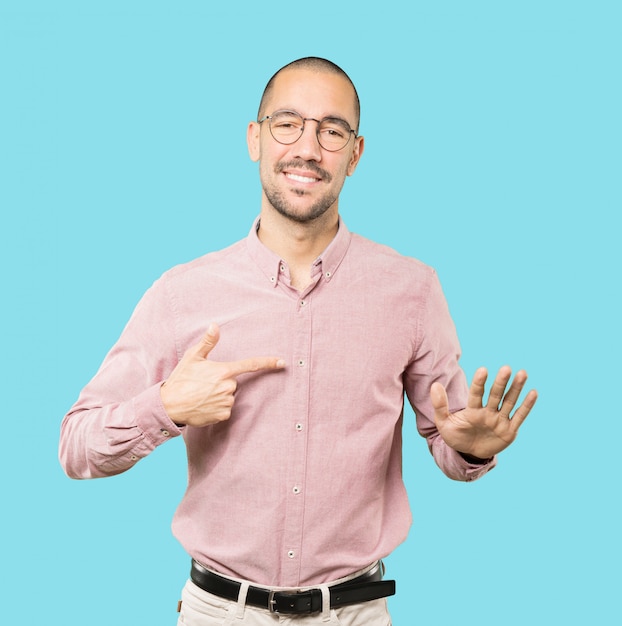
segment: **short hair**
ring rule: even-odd
[[[345,71],[340,67],[334,63],[326,59],[318,57],[304,57],[291,62],[279,69],[269,80],[263,92],[258,111],[258,120],[264,115],[264,107],[273,89],[276,79],[281,72],[290,69],[307,69],[319,72],[326,72],[339,75],[346,79],[353,89],[357,130],[360,122],[360,103],[358,94],[353,82]]]

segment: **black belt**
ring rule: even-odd
[[[319,588],[300,591],[275,591],[259,587],[249,586],[246,600],[247,604],[259,607],[275,613],[292,614],[316,613],[322,611],[322,593]],[[380,561],[377,566],[364,574],[346,582],[330,586],[330,608],[336,608],[344,605],[364,602],[395,595],[395,580],[382,581],[382,565]],[[193,560],[190,575],[191,580],[204,591],[232,601],[237,601],[241,584],[233,580],[218,575],[208,570]]]

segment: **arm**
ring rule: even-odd
[[[145,295],[116,345],[110,352],[96,376],[85,388],[74,406],[64,419],[61,429],[60,458],[67,475],[76,478],[88,478],[114,475],[127,470],[165,441],[180,434],[183,425],[202,427],[229,419],[233,405],[238,376],[245,373],[279,369],[284,366],[283,360],[273,357],[257,357],[226,363],[209,360],[208,356],[219,340],[219,328],[212,323],[199,342],[188,348],[180,360],[173,330],[179,327],[171,312],[166,290],[160,281]]]
[[[521,370],[517,373],[506,394],[505,390],[512,375],[509,367],[501,368],[492,386],[487,404],[483,402],[487,371],[483,368],[478,369],[467,394],[465,377],[458,365],[460,350],[454,326],[438,282],[434,274],[423,309],[420,337],[414,361],[407,372],[406,381],[416,383],[419,387],[405,386],[416,413],[419,431],[426,439],[437,464],[450,478],[469,481],[480,477],[496,465],[496,455],[513,442],[521,425],[536,402],[537,392],[531,389],[517,410],[511,415],[527,379],[527,373]],[[424,392],[428,397],[421,397]]]
[[[108,354],[94,378],[85,386],[79,397],[62,422],[59,451],[60,461],[66,473],[72,478],[90,478],[118,474],[128,469],[169,438],[179,435],[180,431],[167,415],[160,398],[160,385],[179,360],[174,334],[175,322],[165,284],[161,280],[156,282],[139,303],[116,344]]]
[[[464,373],[458,364],[461,352],[454,324],[451,318],[443,292],[435,272],[429,268],[412,316],[417,327],[412,358],[404,373],[404,388],[416,415],[418,432],[426,439],[430,451],[437,465],[450,478],[461,481],[472,481],[482,476],[496,465],[496,457],[481,459],[461,454],[450,446],[441,436],[434,419],[435,409],[429,392],[435,383],[441,384],[446,393],[448,406],[451,411],[458,411],[467,405],[468,387]]]

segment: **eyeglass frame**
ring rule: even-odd
[[[279,109],[270,115],[266,115],[256,122],[260,124],[267,120],[271,121],[274,116],[278,113],[289,113],[297,115],[303,122],[300,134],[294,141],[287,143],[281,141],[276,138],[272,131],[271,125],[269,122],[269,127],[270,133],[274,140],[281,145],[293,145],[301,138],[304,133],[306,121],[315,121],[317,124],[316,133],[316,137],[320,146],[325,150],[329,152],[337,152],[344,149],[348,145],[353,133],[355,140],[358,136],[358,132],[350,127],[350,125],[345,119],[332,116],[327,116],[319,120],[315,118],[306,118],[296,111],[287,109]],[[345,144],[339,148],[335,149],[326,148],[322,143],[320,139],[320,125],[327,120],[336,120],[345,124],[346,124],[349,130],[349,135]]]

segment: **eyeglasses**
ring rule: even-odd
[[[348,143],[352,134],[356,137],[356,131],[352,130],[345,120],[338,118],[327,117],[320,120],[313,118],[304,118],[296,111],[282,110],[262,118],[258,121],[259,125],[268,119],[271,134],[277,142],[286,145],[295,143],[303,134],[306,121],[313,121],[317,123],[316,134],[320,146],[326,150],[333,152],[343,149]]]

